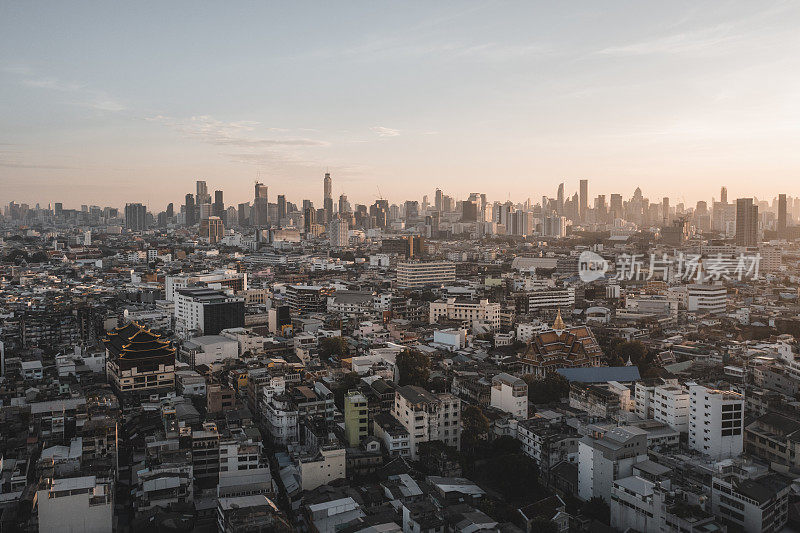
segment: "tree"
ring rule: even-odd
[[[564,398],[568,397],[570,388],[569,381],[558,373],[551,373],[543,379],[538,380],[532,375],[526,375],[522,377],[528,385],[528,397],[531,402],[537,404],[556,402]]]
[[[534,461],[523,454],[518,453],[491,457],[476,464],[471,478],[479,484],[500,494],[510,503],[517,505],[534,502],[542,498],[545,494],[538,481],[538,469]]]
[[[427,384],[430,374],[430,368],[431,364],[430,359],[427,355],[421,352],[413,350],[406,350],[397,355],[396,360],[396,366],[399,373],[399,386],[412,385],[423,387]]]
[[[339,336],[340,337],[326,337],[319,339],[319,354],[321,359],[328,361],[333,356],[340,358],[347,356],[349,353],[349,346],[343,337]]]
[[[487,436],[490,429],[490,422],[479,407],[472,405],[468,405],[462,412],[461,418],[462,426],[462,450],[467,453],[474,452],[479,442]]]
[[[521,449],[521,441],[508,435],[504,435],[493,439],[491,446],[491,451],[492,455],[502,455],[519,453]]]
[[[344,410],[344,398],[347,392],[357,387],[361,379],[358,373],[354,372],[349,372],[351,373],[344,374],[341,379],[337,384],[334,390],[334,400],[336,404],[340,409]]]
[[[603,524],[610,525],[610,507],[601,497],[593,497],[584,503],[581,509],[582,514],[588,518],[597,520]]]
[[[558,525],[553,521],[545,518],[537,517],[532,520],[530,524],[530,531],[534,531],[538,533],[558,533],[559,531]]]

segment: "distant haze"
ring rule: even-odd
[[[472,191],[486,193],[491,200],[538,201],[564,181],[567,195],[577,191],[579,178],[590,179],[589,196],[619,192],[629,199],[637,184],[652,201],[667,196],[690,205],[719,196],[719,186],[727,185],[730,199],[745,195],[770,200],[780,192],[800,195],[800,2],[596,2],[480,2],[0,2],[0,201],[110,205],[141,201],[157,211],[193,192],[197,178],[208,181],[209,190],[223,189],[227,205],[252,200],[255,179],[269,185],[271,202],[281,193],[295,203],[307,198],[321,204],[323,172],[332,173],[334,198],[344,192],[353,203],[368,203],[380,195],[394,202],[433,196],[436,187],[460,200]]]

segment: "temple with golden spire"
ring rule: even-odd
[[[567,327],[562,317],[560,308],[551,329],[539,333],[533,336],[525,351],[521,356],[523,372],[541,379],[561,368],[570,368],[599,366],[602,352],[592,332],[587,325]]]
[[[561,315],[561,311],[559,307],[557,314],[557,316],[553,324],[552,329],[560,334],[566,329],[564,322]]]

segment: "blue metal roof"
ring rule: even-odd
[[[619,367],[596,367],[574,368],[562,368],[555,370],[570,382],[576,381],[587,383],[602,383],[610,381],[628,382],[633,381],[637,381],[641,379],[638,367],[634,366],[623,366]]]

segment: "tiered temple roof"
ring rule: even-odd
[[[110,357],[121,368],[137,367],[141,370],[153,366],[157,368],[159,364],[174,364],[175,358],[175,349],[170,342],[162,340],[159,335],[153,333],[144,326],[134,321],[110,331],[104,341]]]

